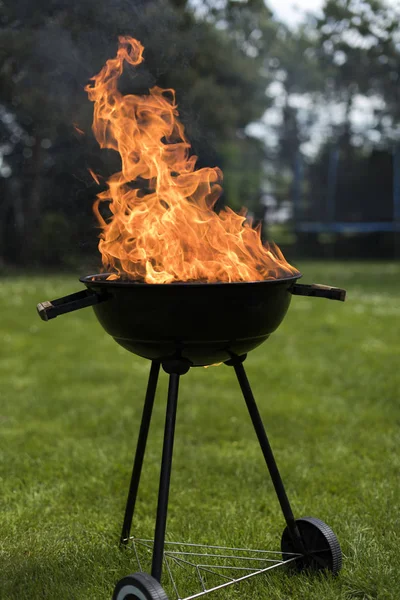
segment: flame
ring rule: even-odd
[[[83,136],[84,134],[85,136],[85,132],[81,129],[80,129],[76,123],[73,123],[74,128],[77,133]]]
[[[274,244],[262,245],[259,228],[253,228],[246,219],[245,212],[238,214],[228,207],[216,214],[213,208],[221,192],[222,173],[218,167],[196,169],[196,156],[190,154],[190,146],[179,119],[174,89],[151,88],[148,95],[122,95],[118,89],[118,81],[123,71],[125,62],[135,67],[142,63],[144,49],[141,43],[131,37],[120,36],[117,56],[109,60],[86,88],[90,100],[94,102],[93,132],[101,147],[119,151],[123,168],[108,179],[106,191],[99,193],[93,209],[102,229],[99,245],[104,268],[112,273],[109,279],[127,278],[152,283],[168,283],[180,281],[223,282],[252,281],[278,278],[298,273],[285,260],[278,247]],[[106,220],[100,212],[100,204],[108,202],[112,217]]]
[[[93,180],[99,185],[100,185],[100,178],[101,176],[97,174],[90,168],[88,170]]]

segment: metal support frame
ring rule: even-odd
[[[303,553],[304,549],[299,530],[296,524],[294,515],[283,484],[273,452],[271,447],[256,403],[245,371],[242,363],[244,359],[240,358],[236,361],[230,361],[230,366],[233,366],[247,406],[263,455],[283,513],[289,532],[297,551]]]
[[[301,559],[303,555],[294,553],[286,554],[284,559],[280,551],[273,551],[208,545],[192,543],[165,541],[164,564],[170,587],[168,598],[174,597],[178,600],[193,600],[264,574],[277,568],[291,564]],[[153,551],[153,540],[132,537],[131,541],[139,570],[143,572],[143,567],[147,566]]]
[[[152,576],[160,582],[162,572],[169,493],[172,463],[173,447],[180,376],[188,371],[190,366],[186,360],[170,360],[162,363],[163,368],[169,375],[169,383],[163,446],[156,520],[153,551],[152,570]],[[149,430],[161,363],[153,361],[151,366],[139,433],[130,484],[126,505],[120,543],[124,545],[128,544],[130,540],[130,533],[136,502]]]
[[[180,376],[186,373],[190,367],[190,363],[182,359],[163,361],[162,367],[169,375],[169,382],[158,498],[154,538],[152,546],[152,554],[151,575],[160,582],[164,561],[171,579],[170,567],[166,559],[165,540],[171,472]],[[251,569],[252,573],[239,577],[232,578],[228,577],[229,581],[209,589],[203,588],[203,591],[190,597],[194,599],[212,591],[222,588],[296,559],[305,552],[301,538],[267,435],[242,363],[246,359],[245,355],[240,357],[234,357],[225,363],[229,366],[233,366],[242,392],[282,510],[296,552],[287,560],[272,560],[273,565],[261,568]],[[160,363],[153,361],[150,372],[140,428],[121,536],[121,544],[126,544],[136,538],[129,538],[143,463],[160,368]],[[196,565],[197,569],[205,567],[207,565]],[[223,564],[217,568],[226,569]],[[250,550],[247,552],[263,552]],[[239,569],[235,566],[230,568]]]
[[[121,535],[120,544],[128,544],[131,528],[140,480],[150,424],[160,369],[160,364],[153,361],[151,366],[142,417],[137,444],[130,484],[126,505],[123,525]]]
[[[180,374],[176,373],[170,373],[164,437],[159,490],[155,532],[151,575],[160,582],[161,578],[163,561],[168,503],[174,438],[177,406]]]

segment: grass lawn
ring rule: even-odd
[[[35,314],[35,303],[81,289],[74,276],[4,278],[0,283],[0,395],[0,599],[110,600],[115,581],[136,569],[133,552],[117,547],[148,371],[149,363],[126,352],[102,331],[90,309],[67,315],[45,324]],[[294,297],[285,321],[268,342],[249,355],[245,365],[296,516],[316,516],[329,523],[340,540],[344,555],[343,569],[337,578],[286,574],[279,570],[210,597],[279,600],[400,599],[399,542],[400,538],[400,264],[353,262],[332,264],[300,263],[305,280],[347,287],[349,300],[344,304],[320,299]],[[208,369],[194,369],[182,378],[168,525],[168,539],[279,550],[284,522],[232,369],[222,366]],[[134,527],[137,534],[152,538],[168,376],[161,375]]]

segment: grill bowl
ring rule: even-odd
[[[290,291],[301,274],[281,279],[252,282],[224,283],[195,283],[151,284],[128,281],[109,281],[106,274],[85,276],[79,280],[92,292],[107,296],[107,300],[92,306],[97,318],[104,329],[124,348],[144,358],[160,361],[184,357],[194,366],[203,366],[226,361],[237,355],[243,355],[263,343],[282,321],[289,307],[292,295]]]

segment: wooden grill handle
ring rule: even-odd
[[[339,288],[324,285],[320,284],[305,284],[295,283],[290,290],[291,293],[295,295],[309,296],[326,298],[341,301],[345,301],[346,295],[346,290]]]
[[[81,291],[55,300],[42,302],[37,305],[37,312],[42,320],[47,321],[60,315],[94,305],[107,300],[107,296],[98,294],[87,290],[81,290]]]

